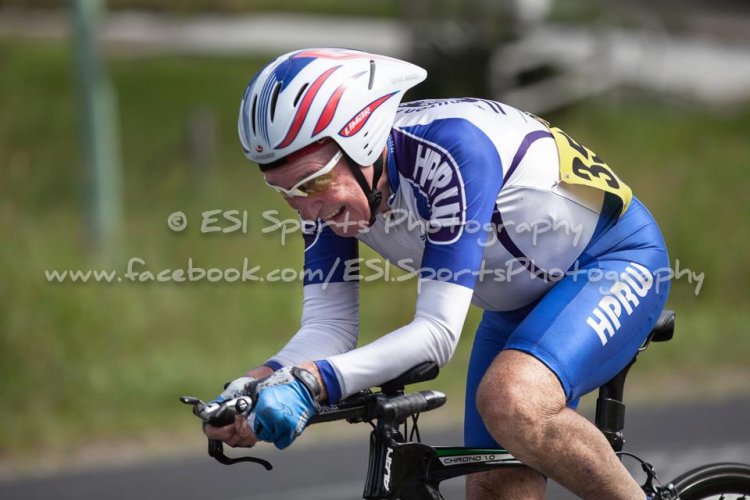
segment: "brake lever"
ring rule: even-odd
[[[225,465],[231,465],[243,462],[257,463],[262,466],[268,471],[272,470],[273,468],[272,464],[266,460],[255,457],[249,456],[234,458],[229,457],[224,454],[222,441],[218,440],[210,439],[208,441],[208,454],[219,462]]]
[[[236,398],[234,405],[229,405],[214,403],[207,404],[197,398],[185,396],[180,398],[180,402],[193,406],[193,413],[204,422],[216,426],[222,426],[230,424],[234,421],[234,416],[238,414],[244,414],[252,409],[252,400],[248,397],[244,397]],[[231,465],[242,462],[256,463],[262,466],[269,471],[273,468],[270,462],[262,459],[250,456],[235,458],[231,458],[224,454],[223,445],[221,440],[208,439],[208,455],[224,465]],[[221,406],[214,411],[208,411],[211,415],[207,417],[206,408],[212,404]]]
[[[253,400],[248,396],[242,396],[220,403],[216,402],[206,403],[197,398],[191,397],[180,397],[181,402],[188,404],[193,406],[193,414],[205,422],[217,427],[221,427],[233,423],[235,415],[245,415],[252,411],[253,405]]]

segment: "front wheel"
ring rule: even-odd
[[[681,475],[672,482],[679,495],[679,500],[696,500],[705,499],[728,500],[750,500],[750,466],[737,463],[718,463],[701,466]]]

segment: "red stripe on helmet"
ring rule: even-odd
[[[320,117],[312,134],[314,136],[321,132],[329,125],[332,120],[343,93],[350,82],[345,82],[337,88],[329,99]],[[362,72],[356,74],[351,78],[354,80],[367,72],[362,70]]]
[[[369,119],[373,112],[381,105],[398,92],[393,92],[377,99],[366,106],[355,115],[341,130],[338,134],[344,137],[350,137],[358,133]]]
[[[297,111],[288,132],[283,140],[274,149],[278,149],[286,147],[293,142],[298,134],[305,119],[309,111],[310,107],[322,85],[330,76],[334,72],[341,66],[337,66],[329,69],[318,77],[307,90]]]
[[[365,58],[368,59],[389,60],[389,57],[363,52],[344,49],[337,50],[335,49],[321,49],[317,50],[305,50],[292,55],[292,58],[308,58],[306,57],[339,60],[345,60]]]

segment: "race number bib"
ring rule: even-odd
[[[566,183],[590,186],[616,195],[622,201],[621,215],[625,213],[632,199],[632,191],[629,186],[622,182],[608,165],[592,151],[575,141],[563,131],[556,127],[549,127],[557,146],[559,156],[561,180]]]

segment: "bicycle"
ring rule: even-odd
[[[430,389],[406,394],[405,386],[437,378],[439,369],[435,364],[423,363],[381,386],[379,391],[366,390],[351,396],[334,405],[322,407],[320,413],[311,419],[311,424],[344,420],[353,423],[369,423],[373,428],[370,437],[369,463],[363,493],[363,500],[393,499],[408,500],[441,500],[440,483],[448,479],[502,467],[518,467],[524,465],[505,449],[481,449],[458,446],[432,446],[422,443],[417,422],[420,414],[440,407],[447,401],[445,394]],[[719,463],[703,465],[685,473],[665,485],[660,482],[653,466],[632,453],[622,451],[625,442],[623,433],[625,410],[623,399],[624,385],[628,373],[640,353],[647,349],[651,343],[668,341],[674,336],[675,312],[665,310],[633,359],[611,380],[599,388],[594,423],[603,433],[618,456],[635,458],[641,465],[647,479],[642,486],[644,492],[659,500],[694,500],[710,498],[750,500],[750,465],[735,463]],[[231,422],[236,414],[247,414],[253,407],[253,393],[210,407],[195,397],[182,397],[181,402],[193,405],[193,412],[209,423],[221,425]],[[253,457],[230,458],[225,455],[221,441],[209,440],[208,454],[225,465],[243,462],[257,463],[269,470],[273,467],[268,461]]]

